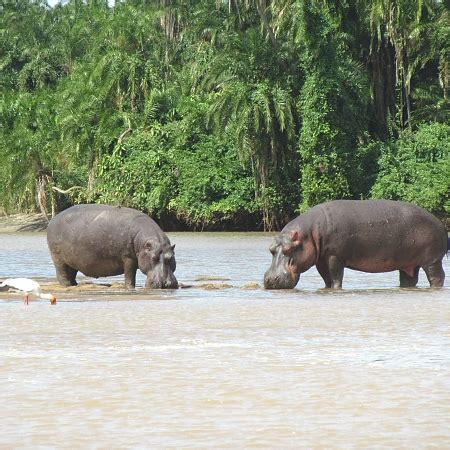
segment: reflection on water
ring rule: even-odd
[[[323,282],[313,269],[302,276],[297,290],[282,291],[244,290],[239,288],[249,282],[262,283],[262,275],[270,263],[270,235],[242,233],[230,234],[172,233],[169,238],[176,244],[177,278],[187,285],[200,276],[225,277],[234,288],[210,291],[194,288],[153,294],[141,292],[138,297],[97,298],[96,302],[78,301],[74,291],[71,299],[52,308],[45,302],[34,302],[25,308],[20,301],[3,301],[0,293],[0,397],[2,401],[0,448],[138,448],[285,447],[396,448],[450,447],[450,313],[449,288],[428,290],[426,278],[421,272],[419,289],[397,289],[397,273],[375,275],[346,271],[343,292],[322,291]],[[43,234],[0,235],[0,279],[7,276],[52,277],[54,273]],[[449,287],[450,267],[448,258],[444,262]],[[145,278],[141,274],[137,281],[142,286]]]

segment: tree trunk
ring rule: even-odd
[[[277,43],[275,35],[272,28],[269,23],[269,22],[265,13],[265,0],[256,0],[256,4],[257,10],[261,20],[262,24],[268,35],[271,41],[274,48],[278,47],[277,46]]]
[[[448,99],[448,92],[450,85],[450,62],[446,60],[443,64],[442,75],[442,85],[443,89],[444,99]]]
[[[48,212],[46,205],[47,200],[45,191],[48,180],[48,176],[43,173],[39,173],[36,180],[37,201],[42,214],[48,223],[49,219]]]
[[[376,132],[379,137],[384,140],[388,138],[389,131],[388,122],[388,118],[395,115],[395,81],[394,50],[391,44],[384,42],[372,53],[370,62],[372,74],[372,88],[374,100],[376,123]]]

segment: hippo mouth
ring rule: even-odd
[[[150,289],[178,289],[179,285],[177,280],[173,274],[171,274],[163,278],[161,277],[155,277],[150,274],[146,279],[145,288]]]
[[[179,286],[177,281],[175,279],[175,282],[169,283],[159,283],[155,282],[147,283],[146,281],[145,287],[148,289],[178,289]]]
[[[273,257],[271,266],[266,272],[264,276],[264,289],[293,289],[296,285],[300,277],[300,272],[295,264],[295,262],[291,251],[289,251],[287,255],[283,250],[283,243],[280,238],[276,238],[270,249]]]
[[[264,289],[294,289],[298,282],[300,277],[300,273],[297,274],[293,272],[288,271],[284,271],[280,273],[274,273],[269,269],[266,273],[264,277]]]

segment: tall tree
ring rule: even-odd
[[[301,169],[301,210],[327,200],[350,197],[356,194],[353,190],[353,169],[358,166],[357,155],[358,136],[362,135],[367,129],[367,114],[368,88],[362,66],[352,59],[345,44],[345,37],[339,29],[339,23],[328,6],[322,2],[305,1],[297,1],[278,25],[279,30],[288,34],[295,43],[300,47],[301,67],[305,75],[305,81],[300,93],[299,108],[301,119],[301,129],[299,139],[299,149]]]
[[[256,199],[261,205],[264,229],[268,230],[277,228],[283,218],[283,210],[279,197],[283,191],[282,184],[287,182],[276,176],[284,169],[294,181],[298,176],[298,172],[294,169],[296,157],[292,145],[296,123],[292,89],[295,76],[288,72],[293,66],[289,66],[287,55],[274,48],[274,41],[270,37],[269,26],[261,1],[256,6],[251,4],[247,6],[235,4],[235,9],[231,8],[227,11],[219,8],[215,14],[217,20],[222,20],[223,31],[214,35],[206,34],[207,41],[201,43],[201,51],[205,57],[204,64],[196,67],[194,85],[199,89],[211,91],[211,100],[210,119],[216,130],[232,130],[240,157],[244,164],[250,164],[255,177]],[[285,69],[285,77],[278,76],[280,66]],[[211,19],[210,15],[204,17],[208,23]]]
[[[420,46],[423,39],[429,31],[429,17],[438,14],[442,7],[436,0],[360,0],[361,16],[368,18],[371,36],[371,45],[370,49],[374,99],[380,134],[383,138],[388,135],[389,117],[397,122],[400,130],[411,125],[411,82],[414,72],[421,63],[422,55],[417,55],[416,51]]]

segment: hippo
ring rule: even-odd
[[[345,268],[366,272],[377,273],[399,270],[400,280],[400,287],[416,287],[420,266],[424,269],[431,287],[443,287],[445,276],[441,261],[447,250],[447,233],[443,224],[431,214],[418,206],[405,202],[386,200],[336,200],[314,206],[287,224],[271,245],[270,250],[273,256],[271,265],[264,275],[264,288],[269,289],[293,289],[298,282],[300,275],[314,265],[323,279],[327,288],[341,288]]]
[[[76,276],[78,271],[88,276],[97,278],[125,274],[125,287],[131,289],[135,287],[136,273],[138,267],[147,277],[144,287],[175,289],[179,286],[174,274],[176,267],[174,248],[167,237],[153,219],[141,212],[130,208],[96,204],[82,204],[68,208],[50,220],[47,229],[47,242],[56,271],[58,282],[64,286],[76,286]]]

